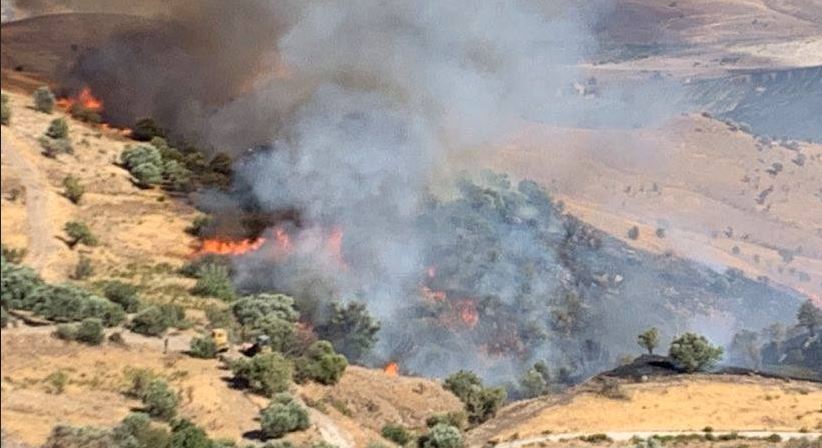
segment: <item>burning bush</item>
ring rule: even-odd
[[[288,393],[282,393],[276,395],[268,406],[260,412],[260,422],[263,435],[267,438],[279,438],[290,432],[307,429],[309,426],[309,419],[308,412],[301,406]]]
[[[444,387],[455,395],[462,401],[468,415],[469,422],[473,424],[479,424],[494,416],[497,410],[506,401],[506,394],[504,389],[500,388],[487,388],[483,386],[482,382],[478,376],[472,372],[462,370],[446,378],[444,383]]]
[[[669,356],[679,365],[688,372],[693,372],[706,370],[714,366],[722,356],[724,350],[720,347],[712,346],[704,336],[693,334],[695,333],[685,333],[672,341],[669,351]]]
[[[287,391],[292,378],[292,364],[284,358],[282,354],[275,352],[258,354],[249,359],[245,358],[238,359],[231,364],[231,369],[234,376],[234,382],[242,387],[245,387],[256,393],[270,397],[278,393]]]
[[[334,352],[333,346],[328,341],[316,341],[308,349],[306,354],[300,357],[295,360],[295,378],[297,382],[303,382],[309,380],[313,381],[326,385],[332,385],[337,383],[342,376],[348,364],[345,357]]]
[[[41,86],[35,90],[33,97],[35,110],[41,112],[51,114],[56,103],[55,96],[47,86]]]

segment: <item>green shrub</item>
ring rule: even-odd
[[[0,261],[0,303],[4,307],[10,309],[18,309],[31,310],[34,304],[32,299],[34,291],[38,288],[43,285],[43,281],[36,272],[27,267],[14,264],[9,262],[3,257]]]
[[[208,436],[204,430],[198,427],[188,420],[184,419],[179,419],[172,424],[172,433],[170,445],[173,448],[219,448]]]
[[[129,170],[134,178],[138,187],[146,188],[160,183],[163,181],[161,168],[155,165],[146,163],[135,166]]]
[[[270,397],[277,393],[287,391],[291,381],[293,369],[289,361],[284,358],[282,354],[275,352],[258,354],[249,359],[245,358],[238,359],[231,364],[231,368],[235,383],[254,392]]]
[[[170,444],[170,435],[165,428],[152,425],[150,418],[146,413],[131,413],[124,418],[121,424],[114,428],[112,432],[114,440],[118,443],[117,448],[171,448],[174,446]]]
[[[412,435],[403,427],[399,425],[393,424],[387,424],[381,428],[381,435],[388,440],[392,441],[401,446],[404,446],[409,443],[412,439]]]
[[[712,346],[704,336],[693,334],[695,333],[686,333],[681,336],[673,340],[669,349],[669,356],[680,366],[686,371],[690,373],[707,370],[714,366],[722,356],[724,350],[720,347]]]
[[[335,384],[339,381],[348,365],[346,358],[342,355],[335,353],[332,345],[327,341],[317,341],[310,346],[306,354],[296,359],[295,364],[295,379],[299,382],[310,380],[326,385],[331,385]]]
[[[11,109],[8,103],[8,96],[3,93],[0,97],[0,124],[5,125],[9,125],[11,116]]]
[[[225,267],[214,265],[205,265],[199,270],[197,282],[191,291],[192,294],[200,296],[213,297],[228,301],[233,300],[235,295],[229,272]]]
[[[136,368],[126,367],[124,370],[124,375],[129,386],[123,393],[130,398],[141,399],[146,393],[150,384],[154,381],[158,379],[158,375],[153,372],[152,370],[144,368]]]
[[[56,425],[52,430],[46,442],[41,448],[110,448],[115,447],[111,433],[104,429],[85,427],[80,428],[63,425]]]
[[[0,245],[0,249],[1,255],[4,260],[9,263],[17,264],[21,263],[27,252],[26,249],[20,248],[10,248],[4,245]]]
[[[446,378],[444,383],[444,387],[455,395],[463,402],[470,423],[475,424],[481,423],[494,416],[497,410],[506,401],[506,394],[504,389],[500,388],[488,388],[484,387],[479,377],[471,372],[462,370]]]
[[[648,351],[649,354],[652,355],[654,350],[659,344],[659,332],[657,328],[653,327],[638,335],[637,340],[638,345]]]
[[[292,322],[281,319],[273,315],[269,315],[256,320],[252,325],[244,327],[242,332],[246,340],[255,340],[259,335],[264,335],[268,337],[271,350],[290,355],[298,353],[303,349],[297,340],[296,325]]]
[[[142,187],[146,187],[163,182],[163,162],[160,152],[153,146],[149,144],[141,144],[127,147],[121,154],[121,163],[133,176],[137,185]]]
[[[4,308],[0,308],[0,328],[6,328],[8,324],[9,320],[9,315],[8,311]]]
[[[281,294],[257,294],[243,297],[232,304],[231,309],[233,315],[241,325],[252,326],[259,320],[265,316],[272,316],[290,322],[295,322],[299,318],[299,314],[294,308],[294,299],[289,296]]]
[[[43,86],[36,89],[33,95],[34,105],[35,110],[41,112],[50,114],[53,110],[56,102],[55,96],[47,86]]]
[[[184,192],[189,191],[193,191],[194,187],[192,173],[181,163],[174,160],[164,160],[162,167],[162,176],[164,183],[166,189],[173,191],[180,191]]]
[[[78,102],[78,103],[73,104],[69,110],[69,114],[74,118],[80,121],[88,123],[99,124],[102,120],[101,115],[97,112],[84,106],[84,105]]]
[[[43,150],[44,155],[50,158],[54,158],[58,155],[63,154],[73,154],[74,150],[69,139],[52,139],[45,136],[41,136],[38,141]]]
[[[68,236],[68,244],[72,248],[78,244],[82,244],[91,247],[97,246],[99,243],[95,235],[91,231],[85,223],[76,221],[69,221],[64,226],[64,230]]]
[[[421,448],[463,448],[463,439],[460,431],[456,427],[444,424],[438,424],[430,429],[428,433],[421,437],[420,444]]]
[[[93,265],[91,261],[87,256],[81,255],[73,271],[69,277],[75,280],[82,280],[86,279],[90,277],[94,274],[94,269]]]
[[[142,401],[146,412],[152,417],[167,421],[172,419],[176,415],[177,411],[178,399],[176,394],[171,390],[166,382],[160,379],[154,379],[148,386],[145,393],[142,397]]]
[[[29,302],[34,313],[47,319],[59,322],[75,322],[90,317],[99,318],[107,326],[117,325],[125,319],[125,313],[120,306],[105,299],[94,295],[87,291],[71,284],[64,284],[60,285],[43,285],[35,289],[29,298]]]
[[[158,306],[161,312],[166,316],[169,327],[182,328],[185,326],[186,312],[184,306],[174,303],[165,303]]]
[[[461,411],[454,412],[450,412],[443,414],[434,415],[426,419],[426,426],[430,428],[439,424],[444,424],[453,426],[459,429],[464,429],[467,422],[467,417],[465,413]]]
[[[67,121],[63,118],[56,118],[51,121],[50,124],[45,133],[45,136],[56,140],[63,139],[67,139],[69,130]]]
[[[160,336],[169,328],[169,318],[163,313],[159,307],[154,306],[150,306],[137,313],[132,319],[129,326],[130,330],[136,333],[148,336]]]
[[[199,278],[200,272],[203,267],[210,265],[220,266],[227,269],[230,277],[233,273],[231,269],[232,267],[231,257],[226,255],[216,254],[206,254],[188,262],[181,267],[179,271],[184,276],[192,278]]]
[[[596,433],[591,435],[583,436],[579,437],[580,440],[588,443],[597,444],[604,443],[608,443],[612,442],[612,439],[604,433]]]
[[[140,303],[138,292],[138,288],[136,286],[120,281],[115,280],[103,283],[102,292],[105,297],[111,301],[118,304],[123,307],[126,312],[131,313],[135,312],[138,310]]]
[[[64,195],[67,198],[74,204],[79,204],[85,191],[85,188],[79,181],[76,177],[69,175],[63,179]]]
[[[276,395],[268,406],[260,412],[261,429],[264,437],[269,438],[279,438],[290,432],[307,429],[309,426],[309,421],[308,412],[301,406],[288,394],[283,393]]]
[[[63,393],[67,384],[68,386],[69,378],[65,371],[58,369],[46,377],[45,380],[47,387],[47,392],[53,394],[58,395]]]
[[[316,330],[319,337],[332,342],[336,350],[344,355],[353,362],[357,361],[370,351],[377,339],[376,335],[380,328],[379,322],[371,317],[363,303],[351,302],[344,306],[333,302],[329,319],[317,326]]]
[[[71,323],[66,323],[62,324],[58,324],[55,331],[54,335],[58,338],[62,340],[72,341],[76,340],[77,335],[78,331],[78,325]]]
[[[103,325],[101,320],[97,318],[87,318],[80,322],[77,332],[76,340],[90,345],[99,345],[103,342],[104,338]]]
[[[217,354],[217,346],[211,337],[205,336],[199,336],[201,337],[196,337],[191,340],[189,354],[194,357],[206,359],[215,358]]]

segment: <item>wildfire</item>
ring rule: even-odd
[[[446,292],[442,291],[433,290],[430,288],[425,286],[421,286],[420,290],[422,297],[429,301],[436,302],[441,302],[446,300],[447,296]]]
[[[200,248],[195,255],[215,254],[222,255],[240,255],[255,251],[261,247],[265,242],[265,238],[247,239],[236,241],[216,238],[218,239],[209,239],[203,240]]]
[[[456,305],[461,320],[463,324],[472,329],[479,321],[479,314],[476,308],[474,301],[469,299],[463,299],[458,301]]]
[[[390,376],[398,376],[399,374],[399,367],[397,363],[395,362],[389,362],[383,369],[386,374]]]
[[[91,90],[87,87],[83,87],[77,95],[73,97],[59,99],[57,102],[58,107],[68,111],[72,109],[75,105],[79,105],[89,111],[99,113],[103,111],[103,102],[92,94]]]

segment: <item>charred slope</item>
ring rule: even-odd
[[[807,139],[822,142],[822,129],[819,125],[819,117],[822,113],[822,66],[776,70],[738,71],[727,77],[697,82],[692,87],[691,94],[694,101],[719,117],[750,125],[754,133],[780,138]]]

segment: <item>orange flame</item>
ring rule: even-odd
[[[103,109],[103,102],[92,94],[91,90],[87,87],[83,87],[75,97],[66,98],[62,98],[57,101],[58,106],[65,110],[70,110],[74,105],[79,105],[90,111],[100,113]]]
[[[247,239],[236,241],[221,239],[209,239],[203,240],[200,248],[194,255],[214,254],[223,255],[240,255],[255,251],[261,247],[265,242],[265,238],[258,238],[254,240]]]
[[[389,362],[383,369],[384,373],[385,373],[390,376],[398,376],[399,374],[399,367],[397,363],[395,362]]]
[[[347,267],[342,256],[342,245],[343,233],[342,229],[334,228],[326,240],[325,247],[326,252],[342,267]]]
[[[460,317],[462,321],[467,327],[472,328],[479,322],[479,315],[475,305],[474,301],[468,299],[464,299],[457,302],[457,309],[459,313]]]
[[[420,290],[422,297],[430,301],[437,302],[441,302],[447,300],[447,296],[446,292],[442,291],[432,290],[430,287],[422,286]]]

